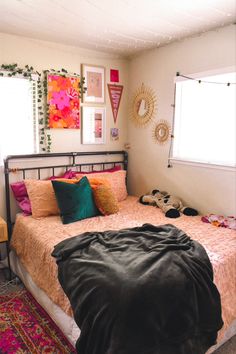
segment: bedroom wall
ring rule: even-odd
[[[109,82],[110,69],[119,69],[120,82],[124,87],[116,125],[114,124],[109,97],[107,87],[106,88],[106,144],[92,145],[81,145],[81,134],[80,130],[73,129],[67,130],[54,129],[50,131],[52,139],[52,152],[75,151],[110,150],[117,150],[124,149],[124,143],[127,142],[127,109],[128,102],[127,98],[128,82],[128,67],[127,60],[119,58],[118,56],[85,49],[48,42],[0,33],[0,62],[5,64],[16,63],[20,66],[28,64],[33,66],[35,70],[39,71],[52,68],[58,70],[63,68],[71,72],[75,72],[80,73],[80,67],[81,63],[91,64],[105,66],[106,70],[106,82]],[[5,216],[4,183],[4,176],[0,172],[0,216]],[[110,128],[115,127],[119,128],[120,137],[118,141],[110,141]]]
[[[128,129],[129,142],[131,146],[129,153],[129,191],[136,195],[141,195],[151,191],[155,187],[168,191],[180,197],[187,203],[198,209],[202,213],[218,213],[228,215],[236,215],[236,171],[208,168],[186,165],[175,164],[173,168],[167,168],[168,153],[170,144],[162,145],[155,144],[152,137],[153,123],[144,128],[136,127],[129,119]],[[233,25],[168,45],[164,47],[146,52],[132,59],[129,66],[130,99],[138,87],[143,83],[153,89],[156,93],[158,109],[155,120],[163,119],[172,122],[174,97],[174,79],[177,71],[186,74],[208,71],[236,65],[236,36],[235,27]],[[228,133],[222,116],[222,134]]]

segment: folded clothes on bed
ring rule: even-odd
[[[232,229],[236,230],[236,218],[233,216],[225,216],[213,214],[209,214],[211,215],[203,216],[201,219],[203,222],[210,223],[215,226],[219,227],[223,227]]]
[[[205,249],[198,242],[191,239],[181,230],[172,225],[155,226],[148,223],[142,226],[115,231],[95,232],[88,232],[60,242],[55,248],[52,254],[56,259],[58,266],[58,274],[59,280],[72,305],[75,320],[81,330],[81,334],[77,342],[76,346],[78,354],[203,354],[216,342],[217,332],[222,326],[220,294],[213,282],[213,270]]]

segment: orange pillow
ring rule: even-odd
[[[110,215],[118,212],[119,210],[118,202],[111,188],[105,184],[99,184],[101,185],[97,185],[97,187],[93,189],[93,194],[96,206],[103,215]]]
[[[27,179],[24,180],[27,191],[30,201],[32,210],[32,214],[33,218],[38,218],[45,217],[51,215],[59,215],[59,209],[57,203],[55,194],[50,180],[46,181],[42,180],[35,180]]]

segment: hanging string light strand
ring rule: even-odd
[[[178,77],[182,77],[186,79],[196,81],[200,84],[200,83],[217,84],[229,86],[232,85],[236,85],[236,83],[234,82],[224,82],[208,81],[199,79],[187,76],[180,73],[181,72],[176,72],[176,76]]]

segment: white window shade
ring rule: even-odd
[[[8,77],[0,77],[0,164],[2,164],[4,156],[15,154],[24,154],[37,152],[38,140],[36,112],[36,106],[35,102],[36,98],[35,92],[36,88],[35,82],[28,79]]]
[[[194,80],[187,80],[176,82],[175,116],[174,133],[174,140],[172,158],[181,160],[231,166],[236,166],[236,105],[235,101],[236,93],[236,85],[231,84],[227,87],[227,83],[236,83],[236,73],[228,73],[224,74],[201,78],[202,81],[209,81],[214,83],[199,82]],[[219,83],[226,83],[224,85]]]

